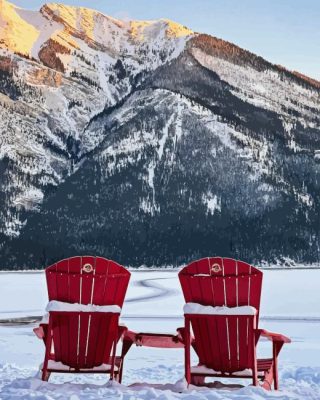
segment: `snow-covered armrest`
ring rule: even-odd
[[[40,339],[44,339],[45,335],[45,333],[43,328],[40,324],[39,326],[33,329],[33,331],[38,338]]]
[[[44,340],[44,342],[48,331],[48,322],[43,322],[44,318],[40,321],[39,325],[33,329],[33,331],[38,338]]]
[[[38,338],[41,339],[45,340],[46,334],[48,329],[49,319],[49,314],[47,313],[43,315],[41,320],[40,320],[39,324],[35,329],[34,327],[33,331]]]
[[[275,342],[290,343],[291,343],[291,339],[287,337],[284,335],[278,333],[270,332],[264,329],[257,329],[256,332],[260,335],[258,336],[264,337],[271,341]]]

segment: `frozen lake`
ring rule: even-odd
[[[261,318],[269,320],[297,320],[320,321],[320,292],[319,288],[320,276],[320,269],[271,270],[264,270],[263,287],[261,305]],[[132,271],[131,278],[122,314],[124,318],[155,316],[178,317],[182,316],[183,299],[178,278],[178,271],[151,270],[149,271]],[[42,315],[48,301],[44,272],[16,272],[10,273],[0,272],[0,319],[13,318]]]

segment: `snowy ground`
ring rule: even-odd
[[[26,317],[42,316],[47,300],[45,279],[43,273],[0,273],[0,399],[83,399],[109,398],[120,399],[170,399],[174,398],[195,399],[320,399],[320,294],[319,290],[320,270],[305,270],[279,271],[265,270],[264,279],[260,326],[274,331],[278,331],[291,337],[294,342],[283,349],[280,360],[281,391],[277,393],[251,387],[227,389],[221,385],[214,389],[198,389],[192,388],[180,393],[184,385],[174,384],[183,377],[183,350],[177,349],[160,350],[135,347],[131,349],[125,362],[124,386],[109,386],[105,376],[52,375],[49,384],[41,382],[36,376],[38,365],[43,361],[44,349],[43,345],[32,333],[33,324],[16,325]],[[125,305],[123,309],[123,319],[129,328],[136,331],[174,332],[183,322],[181,317],[183,301],[176,272],[170,271],[133,272]],[[270,347],[269,342],[261,342],[260,354],[268,354]],[[249,380],[236,382],[249,384]],[[12,324],[7,323],[12,318]]]

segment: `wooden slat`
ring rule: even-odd
[[[228,340],[226,319],[227,318],[219,316],[220,317],[216,316],[216,320],[217,334],[220,351],[220,361],[221,363],[220,367],[220,371],[225,372],[226,372],[230,371],[229,352],[229,345]]]
[[[249,305],[250,301],[249,296],[249,280],[251,279],[249,275],[244,275],[246,276],[240,276],[238,279],[238,305],[241,306],[245,305]]]
[[[238,352],[239,347],[238,326],[238,318],[234,316],[230,317],[227,318],[228,333],[229,338],[230,358],[230,367],[231,371],[237,371],[239,367]]]
[[[86,305],[91,303],[91,299],[93,282],[94,273],[95,259],[94,257],[84,256],[86,257],[82,257],[82,269],[87,264],[91,265],[93,269],[93,271],[88,273],[82,270],[82,286],[81,299],[81,303]]]
[[[46,276],[48,292],[48,296],[49,300],[53,300],[57,299],[57,287],[56,274],[54,273],[56,270],[56,264],[54,264],[51,268],[51,269],[46,271]]]
[[[237,306],[238,302],[238,285],[237,287],[238,279],[238,273],[237,268],[236,261],[231,259],[225,259],[223,263],[225,279],[224,281],[225,283],[226,299],[226,303],[225,305],[229,307],[233,307]]]
[[[99,327],[99,335],[103,338],[105,338],[105,342],[103,346],[102,347],[100,343],[97,347],[94,356],[95,362],[99,365],[108,361],[105,360],[108,360],[110,356],[110,350],[108,353],[108,348],[106,345],[107,338],[111,337],[110,336],[110,326],[102,319],[101,319]]]
[[[220,367],[221,363],[220,346],[219,342],[218,331],[217,322],[215,317],[210,317],[206,319],[208,334],[208,339],[210,342],[211,357],[207,365],[211,365],[211,368],[218,371]]]
[[[193,334],[196,339],[196,352],[199,358],[199,360],[205,364],[205,360],[207,359],[207,354],[208,350],[206,342],[204,340],[204,333],[203,328],[207,328],[206,327],[202,318],[192,317],[190,318]]]
[[[217,338],[217,322],[215,317],[209,317],[205,319],[207,325],[208,339],[207,344],[209,352],[209,358],[207,361],[206,365],[211,365],[212,368],[217,371],[219,370],[221,364],[220,347],[218,340],[212,340],[213,338]]]
[[[69,366],[76,368],[78,364],[78,351],[77,353],[78,345],[79,323],[79,316],[77,315],[71,314],[73,315],[69,315],[69,354],[68,361],[67,365],[71,365]]]
[[[214,292],[214,306],[221,306],[225,305],[225,291],[224,278],[222,277],[215,276],[211,278]]]
[[[86,358],[87,340],[88,336],[89,314],[90,313],[79,313],[80,317],[79,338],[79,343],[78,366],[80,368],[85,368],[86,364],[85,365]]]
[[[251,281],[250,300],[250,305],[254,306],[259,312],[260,307],[261,289],[262,281],[261,277],[255,274],[251,276]]]
[[[90,368],[94,366],[99,364],[96,363],[96,355],[99,348],[103,347],[107,336],[102,336],[100,333],[100,329],[102,322],[107,324],[106,317],[100,313],[96,313],[91,315],[90,331],[88,341],[87,353],[86,362],[87,367]],[[101,342],[103,343],[101,346]]]
[[[249,322],[249,318],[247,317],[238,318],[239,342],[239,367],[240,369],[244,369],[248,367],[249,363],[248,362],[248,336]]]
[[[55,360],[57,361],[61,361],[62,356],[61,349],[61,338],[60,323],[59,316],[51,316],[51,317],[53,320],[52,333],[53,331],[53,340],[54,348]]]
[[[108,276],[108,279],[104,294],[104,300],[103,300],[105,304],[114,304],[115,299],[116,295],[116,291],[118,286],[118,276],[114,277],[111,275],[112,276]]]
[[[81,303],[80,295],[81,293],[81,283],[80,262],[80,258],[76,257],[78,258],[74,258],[70,259],[69,266],[70,271],[69,278],[69,298],[71,303]]]
[[[107,276],[105,275],[97,275],[99,276],[95,276],[94,290],[93,297],[93,304],[99,305],[100,304],[104,304],[104,293],[106,284]]]
[[[61,355],[60,354],[61,362],[62,362],[70,366],[69,361],[70,357],[69,348],[69,340],[72,338],[71,333],[69,327],[69,321],[70,319],[68,315],[61,315],[57,318],[59,318],[59,331],[60,341],[59,348]]]
[[[61,262],[57,264],[56,278],[57,292],[57,299],[60,299],[58,300],[64,302],[68,302],[70,301],[69,296],[69,274],[65,273],[66,271],[67,266],[67,262]]]
[[[254,355],[252,346],[254,333],[254,318],[252,317],[248,317],[248,364],[252,366],[253,364],[254,359]]]
[[[107,355],[111,355],[111,353],[114,341],[118,334],[118,318],[117,314],[112,314],[109,318],[108,323],[109,328],[108,329],[109,334],[107,335],[105,345],[103,351],[104,356],[105,354],[105,361],[107,361]],[[99,353],[99,348],[98,351]]]

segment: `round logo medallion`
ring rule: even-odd
[[[222,270],[220,265],[216,263],[212,265],[211,270],[213,273],[217,273],[221,271]]]
[[[90,263],[86,263],[85,265],[84,263],[82,270],[87,273],[91,273],[93,271],[93,267]]]

